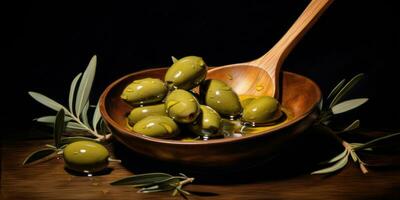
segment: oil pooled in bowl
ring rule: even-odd
[[[168,140],[175,140],[184,142],[188,142],[203,141],[212,140],[224,138],[233,138],[242,137],[248,135],[252,135],[264,133],[271,130],[281,126],[291,121],[294,117],[290,110],[282,106],[281,105],[280,109],[283,115],[276,120],[266,124],[256,124],[242,121],[239,116],[231,116],[227,118],[221,118],[221,125],[218,131],[218,134],[216,134],[212,137],[206,136],[199,136],[192,132],[184,126],[180,127],[182,128],[181,133],[177,136]],[[257,98],[257,96],[241,95],[239,97],[241,104],[245,100],[251,98]],[[131,131],[133,130],[133,126],[128,123],[128,118],[126,117],[125,123],[127,128]],[[169,128],[165,125],[164,123],[164,128]],[[137,132],[133,134],[138,134]]]
[[[281,107],[282,115],[279,119],[270,123],[266,124],[255,124],[241,121],[238,117],[230,117],[230,119],[222,118],[221,122],[221,126],[219,132],[220,133],[218,137],[212,138],[196,136],[185,136],[176,139],[179,140],[189,142],[223,138],[242,137],[242,136],[260,134],[283,125],[291,121],[294,117],[292,113],[286,107]],[[257,98],[257,96],[241,95],[240,94],[239,98],[242,103],[244,99],[252,98]]]

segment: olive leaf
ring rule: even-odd
[[[52,124],[55,123],[56,117],[57,116],[44,116],[40,117],[33,120],[39,122],[44,123],[48,123]],[[72,120],[72,118],[68,116],[65,116],[64,118],[64,122],[68,122]]]
[[[343,130],[342,132],[347,132],[355,129],[359,127],[360,125],[360,120],[356,120],[344,129]]]
[[[73,80],[71,83],[70,87],[69,98],[69,108],[72,113],[73,111],[73,107],[75,92],[76,86],[82,74],[83,73],[79,73]]]
[[[350,151],[350,155],[355,163],[356,161],[357,163],[358,157],[354,151]]]
[[[348,162],[348,151],[346,155],[346,156],[341,159],[338,161],[333,165],[324,169],[318,170],[311,173],[312,175],[317,174],[324,174],[333,172],[343,168]]]
[[[351,110],[360,106],[368,101],[368,98],[357,98],[359,99],[354,99],[345,101],[340,103],[336,105],[331,108],[333,114],[339,114]]]
[[[61,137],[65,127],[64,118],[65,114],[64,109],[62,109],[58,111],[56,117],[53,130],[54,140],[55,147],[59,148],[60,147]]]
[[[379,143],[389,139],[393,139],[392,138],[400,135],[400,133],[393,133],[395,134],[391,134],[386,136],[380,137],[364,144],[354,147],[354,150],[366,149],[372,147],[373,147]]]
[[[92,125],[93,129],[96,129],[99,122],[101,118],[101,115],[99,107],[99,102],[98,102],[95,109],[92,119]]]
[[[66,128],[77,130],[79,130],[86,131],[87,129],[80,124],[76,122],[70,121],[66,124]]]
[[[179,60],[175,57],[173,56],[172,56],[171,55],[172,62],[175,63]]]
[[[347,149],[344,149],[344,151],[333,158],[329,160],[322,163],[321,164],[333,163],[336,162],[344,157],[348,155],[348,153]]]
[[[337,104],[358,82],[364,77],[364,74],[362,72],[354,77],[344,86],[340,90],[337,94],[333,99],[331,103],[330,104],[329,108],[331,108]]]
[[[172,190],[178,187],[179,185],[180,179],[176,178],[170,178],[170,179],[162,181],[162,182],[154,184],[147,186],[144,187],[139,190],[138,193],[145,193],[156,192],[167,191]]]
[[[21,163],[24,165],[29,165],[34,164],[48,160],[55,157],[56,155],[57,149],[51,148],[45,148],[36,151],[27,156],[27,158]]]
[[[56,111],[58,111],[62,109],[66,109],[66,108],[57,102],[49,98],[42,94],[35,92],[32,91],[28,92],[28,94],[37,101],[42,104]]]
[[[176,189],[183,198],[187,200],[188,199],[187,196],[192,194],[190,193],[189,192],[182,189],[180,188],[182,188],[180,184],[177,188],[176,186]],[[173,196],[175,195],[173,194],[172,194]]]
[[[329,94],[327,98],[328,99],[329,99],[336,95],[342,88],[345,83],[346,79],[342,79],[334,88]]]
[[[89,121],[88,118],[88,114],[87,116],[89,107],[90,104],[88,100],[84,107],[82,111],[81,117],[83,122],[86,126],[90,127]]]
[[[91,59],[84,73],[80,82],[79,87],[77,93],[75,105],[75,114],[79,117],[84,108],[88,100],[90,92],[94,78],[96,70],[97,61],[97,57],[95,54]]]
[[[143,185],[147,185],[149,184],[158,182],[172,178],[174,176],[164,173],[149,173],[145,174],[140,174],[131,176],[114,181],[109,184],[114,185],[134,185],[135,187],[139,187]]]
[[[63,145],[72,143],[78,141],[87,141],[98,142],[98,141],[92,138],[86,137],[76,136],[72,136],[74,137],[65,137],[61,138],[60,145]]]

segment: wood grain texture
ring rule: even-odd
[[[228,65],[215,68],[209,71],[210,76],[220,76],[223,81],[235,82],[231,85],[239,94],[252,95],[265,95],[279,97],[279,79],[281,66],[287,56],[302,37],[312,26],[333,1],[334,0],[311,0],[309,4],[302,13],[285,34],[269,51],[259,58],[249,62]],[[232,80],[230,76],[226,76],[226,74],[241,74]]]
[[[109,166],[113,169],[110,174],[91,177],[75,176],[64,170],[62,159],[54,160],[28,167],[21,166],[21,162],[29,153],[52,140],[40,140],[18,141],[12,140],[2,141],[1,154],[1,166],[0,199],[16,199],[20,200],[51,199],[91,199],[95,200],[110,199],[181,199],[177,197],[171,197],[169,192],[149,194],[142,194],[136,193],[137,189],[126,186],[117,187],[108,185],[112,180],[133,174],[157,171],[171,173],[183,172],[196,178],[195,183],[185,188],[195,194],[188,199],[327,199],[400,199],[400,168],[396,167],[386,168],[370,168],[370,173],[363,175],[355,164],[351,163],[343,170],[335,174],[328,176],[309,175],[309,172],[315,169],[318,162],[340,151],[340,146],[331,135],[312,130],[291,144],[291,149],[285,152],[273,162],[250,170],[232,173],[224,172],[217,172],[199,173],[187,168],[149,159],[129,151],[123,145],[116,143],[110,146],[116,157],[123,160],[122,164],[113,163]],[[399,154],[391,155],[376,154],[388,163],[396,161],[398,166],[400,159]],[[370,133],[376,137],[379,133]]]

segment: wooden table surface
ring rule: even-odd
[[[169,192],[146,194],[137,193],[137,189],[127,186],[112,186],[108,184],[112,181],[129,175],[150,172],[161,172],[174,173],[183,172],[196,178],[194,183],[184,188],[193,193],[188,199],[330,199],[400,199],[400,157],[398,152],[383,152],[361,155],[366,161],[378,164],[390,164],[390,167],[369,167],[369,174],[362,174],[356,164],[350,162],[342,171],[329,175],[310,175],[310,171],[318,169],[317,163],[339,152],[341,147],[334,137],[314,131],[308,131],[296,140],[289,144],[287,149],[279,156],[271,162],[249,169],[243,169],[235,171],[227,171],[215,169],[188,169],[184,166],[179,166],[148,159],[129,151],[120,144],[113,142],[109,146],[115,157],[122,159],[122,164],[112,163],[108,174],[90,177],[73,175],[64,170],[63,159],[55,159],[32,166],[22,166],[21,164],[25,157],[35,150],[47,143],[51,143],[50,139],[17,139],[3,138],[1,145],[0,199],[97,199],[178,199],[182,197],[172,197]],[[385,133],[377,132],[366,132],[363,137],[357,137],[365,140]]]

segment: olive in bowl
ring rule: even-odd
[[[175,62],[168,70],[165,75],[164,80],[168,85],[170,89],[177,88],[185,90],[188,90],[193,88],[200,84],[205,78],[207,73],[207,65],[201,57],[195,56],[187,56],[180,59]]]
[[[134,108],[129,114],[128,117],[128,121],[129,125],[133,126],[136,123],[142,119],[149,116],[156,115],[163,116],[167,116],[166,110],[164,104],[156,104],[158,105],[153,105],[138,107]]]
[[[131,82],[128,86],[126,86],[121,95],[121,98],[132,105],[139,105],[153,103],[161,101],[166,95],[168,91],[167,87],[165,83],[159,79],[153,78],[142,78],[144,79],[135,80]]]
[[[274,122],[282,116],[282,113],[280,104],[275,98],[268,96],[262,96],[257,98],[248,100],[249,101],[245,102],[245,106],[241,117],[242,121],[257,124],[266,124]]]
[[[120,94],[126,86],[134,80],[141,79],[147,77],[163,79],[168,68],[154,68],[129,74],[113,82],[105,89],[100,98],[99,105],[102,116],[116,140],[139,154],[145,155],[158,160],[166,161],[191,167],[200,168],[204,169],[209,168],[226,170],[230,168],[233,170],[245,167],[253,166],[259,161],[265,161],[277,155],[282,149],[287,148],[289,141],[297,137],[315,121],[319,114],[318,105],[321,99],[321,92],[317,84],[308,78],[298,74],[289,72],[283,72],[282,79],[281,105],[291,116],[288,121],[265,131],[258,132],[254,134],[250,134],[240,137],[212,139],[204,141],[186,141],[149,137],[135,132],[128,128],[126,118],[132,107],[120,98]],[[180,134],[187,134],[188,130],[182,129]],[[216,79],[219,77],[207,77]]]
[[[133,126],[132,130],[137,133],[144,134],[142,135],[158,138],[171,138],[176,136],[176,135],[180,133],[178,125],[170,118],[166,116],[155,115],[153,116],[149,116],[139,121]]]
[[[222,81],[218,80],[209,79],[204,81],[200,87],[200,95],[205,104],[209,106],[223,116],[228,117],[234,117],[239,115],[242,111],[242,107],[238,96],[232,88]]]
[[[197,99],[189,92],[181,89],[178,89],[173,91],[167,96],[165,101],[166,111],[171,118],[180,123],[191,123],[195,121],[199,115],[200,113],[200,105]]]

